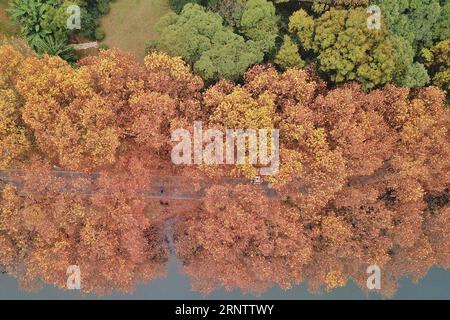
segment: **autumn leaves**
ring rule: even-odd
[[[308,278],[312,290],[331,289],[345,284],[350,278],[364,285],[367,264],[378,264],[388,276],[382,284],[385,294],[392,294],[400,277],[409,272],[419,279],[433,264],[448,268],[450,223],[447,201],[431,201],[448,194],[450,175],[449,115],[444,103],[445,93],[436,87],[413,90],[388,86],[366,93],[355,83],[329,90],[313,73],[294,68],[279,72],[270,65],[255,66],[247,72],[241,85],[223,80],[205,90],[202,80],[179,59],[157,52],[148,55],[143,66],[128,54],[117,51],[102,51],[99,56],[86,58],[75,69],[59,58],[46,56],[39,58],[9,45],[0,47],[0,139],[0,161],[4,169],[23,168],[26,172],[22,191],[5,184],[0,195],[0,264],[29,284],[42,281],[64,286],[67,266],[78,265],[83,274],[85,290],[103,293],[116,289],[130,291],[138,281],[148,281],[164,273],[168,252],[164,239],[164,223],[172,217],[175,250],[197,289],[207,293],[219,286],[260,293],[274,284],[287,288]],[[254,177],[258,166],[172,166],[170,133],[179,128],[192,128],[195,120],[201,120],[206,128],[280,129],[280,171],[269,181],[282,198],[269,200],[259,185],[213,185],[200,200],[184,204],[174,213],[174,202],[147,201],[139,196],[151,173],[189,177]],[[69,171],[100,172],[100,178],[90,182],[92,194],[63,193],[65,181],[50,174],[53,164]]]

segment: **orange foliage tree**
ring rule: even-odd
[[[23,101],[17,91],[17,82],[24,59],[30,54],[10,44],[0,46],[0,169],[6,169],[11,167],[18,166],[20,162],[24,160],[32,148],[32,134],[25,125],[21,117],[21,113],[23,106]]]
[[[170,123],[182,115],[188,117],[200,107],[194,96],[204,83],[197,77],[193,76],[181,60],[162,54],[154,53],[146,58],[146,66],[141,65],[129,54],[116,51],[102,51],[98,56],[86,58],[80,61],[80,68],[74,69],[60,58],[47,56],[42,58],[32,57],[25,61],[18,86],[20,94],[26,99],[22,114],[23,121],[33,129],[39,147],[53,163],[65,169],[72,170],[92,171],[114,164],[118,155],[132,144],[149,147],[154,151],[168,142]]]
[[[367,265],[378,264],[383,270],[382,292],[388,296],[394,294],[399,279],[409,273],[416,281],[434,265],[450,268],[450,222],[449,199],[450,177],[450,116],[444,103],[445,93],[434,86],[415,90],[387,86],[365,93],[358,84],[352,83],[330,90],[309,70],[289,69],[281,73],[270,66],[255,66],[246,73],[242,85],[223,80],[203,91],[203,81],[193,74],[183,61],[158,52],[151,53],[141,65],[131,55],[113,50],[80,61],[79,68],[73,68],[59,58],[27,56],[11,46],[0,46],[0,53],[0,158],[2,169],[18,164],[25,169],[17,186],[2,184],[0,198],[0,265],[28,285],[41,281],[64,287],[67,267],[75,263],[81,267],[84,291],[105,293],[114,289],[131,290],[137,282],[150,280],[163,273],[168,254],[165,238],[173,223],[174,249],[196,289],[208,293],[218,286],[259,293],[276,284],[286,289],[308,278],[311,291],[331,290],[353,279],[364,289]],[[248,178],[258,174],[259,164],[173,167],[170,160],[171,132],[178,128],[192,129],[194,120],[202,120],[205,128],[230,129],[280,129],[280,168],[278,174],[264,178],[270,185],[251,185]],[[174,173],[206,180],[203,197],[185,210],[171,206],[174,201],[151,200],[147,192],[155,183],[149,179],[155,171],[161,175]],[[51,170],[52,164],[76,172],[69,176]],[[233,182],[219,181],[225,177],[238,178]]]
[[[262,190],[246,185],[238,185],[234,187],[224,186],[213,186],[208,190],[204,201],[197,211],[189,213],[177,223],[174,237],[178,255],[182,260],[184,269],[193,281],[194,288],[204,293],[209,293],[218,285],[222,285],[228,290],[238,287],[247,292],[263,292],[274,284],[286,289],[303,279],[303,267],[309,262],[312,251],[310,240],[303,234],[301,218],[292,210],[282,207],[281,203],[271,203]]]
[[[235,287],[259,293],[271,283],[259,282],[267,270],[284,276],[285,283],[272,274],[268,278],[284,287],[297,283],[298,275],[307,277],[312,291],[328,290],[345,285],[351,277],[366,291],[367,267],[376,263],[384,273],[382,293],[389,296],[395,292],[399,279],[409,273],[417,281],[435,264],[448,269],[447,257],[450,253],[448,214],[449,160],[450,145],[449,132],[449,114],[444,103],[445,92],[433,87],[414,91],[390,86],[366,93],[355,83],[328,91],[305,71],[292,69],[280,74],[270,67],[256,66],[247,73],[243,86],[221,81],[204,93],[204,106],[212,124],[225,127],[240,126],[244,128],[272,127],[281,129],[280,136],[281,167],[278,175],[266,178],[278,192],[279,198],[266,203],[259,200],[264,194],[252,195],[252,189],[213,187],[208,191],[198,212],[185,217],[178,228],[179,238],[176,243],[187,272],[202,291],[207,292],[219,284],[228,289]],[[277,233],[282,240],[304,243],[301,252],[308,252],[308,260],[296,257],[297,251],[291,250],[292,264],[285,262],[284,266],[295,265],[300,268],[288,275],[282,266],[273,264],[276,259],[274,255],[251,263],[240,263],[250,258],[240,242],[259,243],[259,233],[250,235],[250,239],[241,236],[241,228],[257,228],[263,222],[268,205],[271,219],[277,219],[280,210],[294,218],[285,224],[298,229],[296,233]],[[442,204],[431,209],[429,200],[439,196]],[[212,175],[228,174],[224,164],[221,171],[216,168]],[[239,262],[230,267],[227,258],[237,256]],[[240,204],[249,194],[252,198],[246,207]],[[240,216],[246,217],[246,222],[241,221]],[[265,256],[258,252],[258,259]],[[307,245],[301,239],[308,239]]]
[[[141,187],[137,182],[136,176],[145,176],[145,169],[137,164],[129,163],[128,172],[122,170],[103,175],[96,182],[82,177],[72,177],[69,184],[67,178],[55,175],[48,164],[36,159],[27,169],[23,177],[23,187],[20,191],[12,185],[7,185],[0,194],[0,241],[1,247],[0,264],[10,273],[18,277],[24,287],[33,288],[42,283],[50,283],[66,289],[67,269],[71,264],[80,267],[82,291],[103,294],[118,290],[130,292],[138,282],[145,282],[165,274],[165,266],[168,252],[164,242],[163,225],[154,223],[147,215],[147,203],[137,195]]]

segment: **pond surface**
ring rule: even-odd
[[[285,291],[277,287],[273,287],[263,294],[259,298],[252,295],[244,295],[238,290],[227,292],[223,290],[218,290],[205,298],[201,294],[191,291],[191,287],[187,276],[180,272],[180,266],[173,257],[169,263],[167,277],[162,279],[158,279],[147,284],[139,285],[133,294],[116,293],[108,296],[100,297],[93,295],[83,295],[76,291],[67,291],[58,289],[52,286],[48,286],[35,293],[26,292],[19,290],[17,280],[9,276],[0,274],[0,299],[222,299],[227,300],[250,299],[279,299],[283,300],[300,299],[380,299],[379,295],[373,294],[368,297],[355,285],[351,283],[345,287],[336,289],[332,292],[319,295],[312,295],[307,290],[307,286],[303,284],[296,286],[291,290]],[[400,282],[400,287],[394,299],[441,299],[450,300],[450,270],[434,268],[416,285],[412,283],[407,277]]]

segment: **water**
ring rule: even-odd
[[[180,266],[173,257],[169,262],[167,277],[162,279],[158,279],[147,284],[139,285],[133,294],[115,293],[109,296],[99,297],[92,295],[84,295],[77,291],[60,290],[52,286],[47,286],[38,292],[30,293],[19,290],[17,280],[7,275],[0,275],[0,299],[126,299],[222,299],[226,300],[253,299],[280,299],[284,300],[299,299],[325,299],[329,300],[338,299],[381,299],[377,293],[367,296],[352,282],[345,287],[336,289],[330,293],[326,293],[319,295],[312,295],[307,290],[307,286],[303,284],[296,286],[291,290],[285,291],[277,287],[273,287],[263,294],[259,298],[252,295],[244,295],[238,289],[228,293],[221,289],[216,291],[205,298],[200,294],[192,291],[187,276],[180,271]],[[400,282],[400,287],[393,299],[441,299],[450,300],[450,270],[434,268],[415,286],[407,277]]]

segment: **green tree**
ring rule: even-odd
[[[67,46],[70,35],[77,34],[93,39],[100,35],[95,31],[99,25],[99,17],[109,11],[109,0],[14,0],[9,11],[12,20],[20,25],[23,37],[26,38],[30,46],[38,53],[47,53],[51,55],[57,55],[71,62],[75,61],[75,57],[71,48]],[[72,4],[78,5],[81,10],[81,20],[82,26],[81,30],[69,30],[67,27],[67,20],[69,16],[67,9]]]
[[[426,61],[426,64],[432,76],[432,80],[434,84],[448,91],[450,90],[450,38],[445,40],[438,43],[430,49],[423,49],[423,56]]]
[[[47,35],[43,38],[36,38],[34,42],[34,46],[35,50],[38,54],[46,54],[58,56],[69,62],[73,63],[76,61],[76,57],[74,49],[70,46],[64,40],[56,38],[52,35]]]
[[[263,60],[263,53],[258,45],[250,41],[246,41],[240,36],[231,32],[222,32],[217,33],[214,40],[214,44],[210,49],[205,51],[201,56],[194,64],[194,71],[201,75],[204,80],[211,81],[217,81],[221,79],[237,80],[250,66]]]
[[[395,62],[392,58],[395,54],[392,38],[384,26],[379,29],[368,29],[367,24],[367,14],[365,9],[352,9],[348,10],[332,8],[315,20],[303,10],[298,11],[291,16],[289,23],[289,29],[299,39],[300,43],[305,50],[310,50],[317,56],[319,70],[329,75],[331,81],[338,83],[355,80],[361,83],[366,90],[391,81],[396,70]]]
[[[446,38],[450,38],[450,29],[449,25],[450,17],[450,1],[448,0],[444,0],[440,2],[442,7],[441,9],[441,13],[439,18],[437,22],[434,26],[434,31],[435,37],[439,39],[440,40],[445,40]]]
[[[180,56],[193,66],[196,71],[207,81],[214,81],[222,78],[236,80],[246,71],[248,67],[263,60],[264,52],[257,42],[250,40],[246,41],[242,36],[235,34],[231,28],[223,26],[223,20],[218,14],[207,11],[201,6],[188,3],[179,15],[172,12],[161,18],[157,27],[161,35],[154,45],[156,49],[164,51],[174,56]]]
[[[12,20],[20,24],[22,33],[32,47],[35,48],[36,43],[51,34],[58,39],[67,40],[67,31],[65,19],[61,19],[59,2],[56,0],[13,0],[9,14]]]
[[[239,31],[251,40],[258,41],[262,47],[264,51],[268,51],[274,48],[276,39],[278,34],[278,30],[277,23],[278,19],[275,13],[275,7],[272,2],[265,0],[250,0],[245,4],[245,8],[242,14]]]
[[[371,4],[375,4],[380,7],[382,15],[387,26],[393,33],[404,38],[410,42],[417,53],[423,48],[427,47],[431,47],[436,39],[444,39],[450,35],[450,27],[449,23],[450,15],[449,0],[441,1],[444,5],[441,5],[439,0],[414,0],[410,1],[404,0],[399,1],[385,0],[373,0]]]
[[[299,52],[298,47],[291,39],[288,35],[285,35],[283,44],[277,54],[275,61],[276,64],[283,68],[291,68],[296,67],[303,68],[305,65],[305,63],[300,56]]]
[[[219,14],[224,20],[226,25],[239,28],[240,24],[242,15],[246,5],[247,0],[215,0],[217,1],[211,0],[213,1],[209,1],[208,6],[209,9]]]
[[[392,41],[394,46],[396,70],[394,74],[393,82],[400,86],[412,88],[417,87],[421,87],[425,85],[429,82],[430,78],[424,65],[418,62],[414,62],[414,58],[415,54],[412,45],[408,41],[403,38],[398,36],[393,36]]]
[[[198,5],[203,5],[207,2],[203,0],[169,0],[170,7],[177,13],[180,13],[185,5],[189,3],[200,4]]]
[[[401,86],[411,88],[422,87],[430,81],[430,78],[424,65],[420,63],[415,62],[407,67],[404,71],[401,79],[400,79],[395,83]]]

